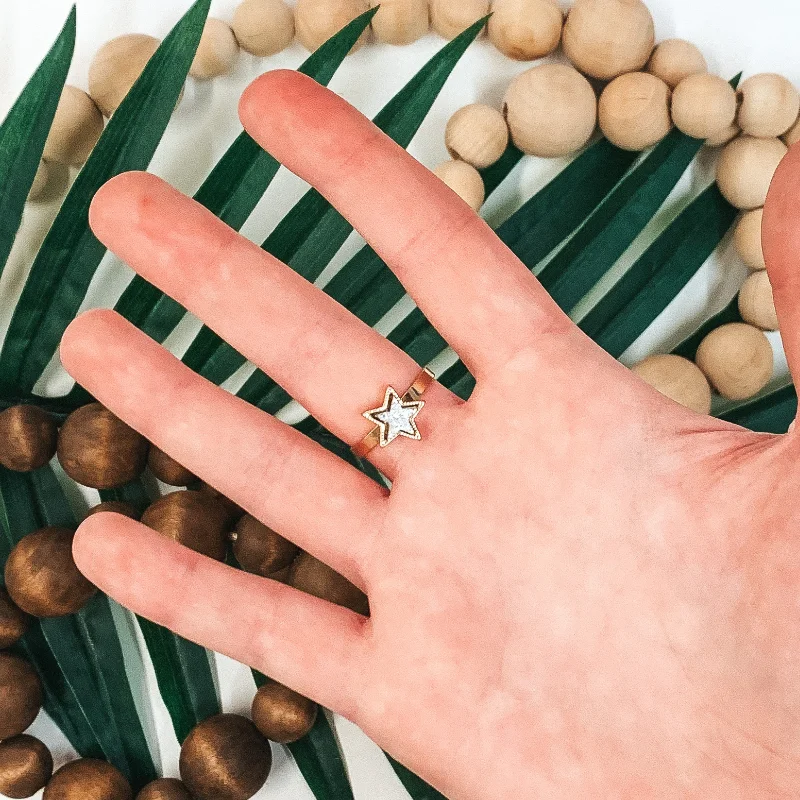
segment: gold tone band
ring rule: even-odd
[[[418,402],[422,396],[435,380],[435,376],[431,371],[426,368],[421,371],[407,391],[402,397],[404,402]],[[376,426],[357,444],[351,448],[352,453],[359,458],[366,458],[370,452],[380,445],[380,426]]]

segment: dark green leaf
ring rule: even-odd
[[[215,167],[195,195],[195,199],[234,229],[239,230],[249,217],[271,183],[280,166],[276,160],[264,151],[246,132],[242,132]],[[176,326],[186,312],[181,306],[140,277],[135,276],[117,303],[115,310],[157,341],[163,341]],[[375,8],[357,17],[311,55],[297,70],[326,86],[354,44],[368,26],[377,9]]]
[[[146,168],[161,138],[175,107],[202,32],[211,0],[198,0],[166,38],[110,121],[89,159],[77,177],[36,258],[13,316],[0,357],[0,382],[15,391],[30,392],[56,351],[64,330],[77,313],[97,268],[106,251],[89,229],[88,214],[91,201],[96,191],[113,176],[125,171]]]
[[[793,385],[775,391],[760,398],[747,402],[721,415],[721,419],[762,433],[785,434],[797,415],[798,407],[797,393]]]
[[[632,344],[667,306],[705,262],[730,229],[738,213],[723,197],[714,183],[686,208],[585,317],[579,327],[617,359]]]
[[[155,671],[160,693],[170,716],[177,739],[181,744],[191,730],[200,722],[221,712],[221,707],[207,651],[202,647],[181,637],[176,634],[141,617],[136,617]],[[141,481],[135,481],[117,490],[104,490],[100,492],[102,500],[116,500],[130,503],[141,512],[149,503],[149,497],[146,489]]]
[[[523,153],[512,143],[509,144],[501,157],[493,166],[479,170],[483,180],[485,192],[487,198],[491,195],[508,176],[514,168],[523,158]]]
[[[698,347],[705,337],[716,328],[729,323],[743,321],[739,311],[737,295],[730,304],[712,317],[702,325],[696,331],[673,350],[674,354],[694,361]]]
[[[447,800],[444,796],[386,753],[387,759],[405,788],[413,800]]]
[[[59,36],[49,52],[25,87],[0,128],[0,275],[2,273],[22,219],[25,202],[33,182],[71,62],[75,43],[76,15],[74,5]]]
[[[352,226],[315,190],[311,188],[281,221],[262,247],[311,282],[316,280],[352,232]],[[482,20],[469,28],[439,51],[374,118],[375,124],[401,146],[407,147],[427,115],[445,83],[468,47],[479,34],[486,20]],[[244,358],[208,328],[203,328],[184,356],[184,363],[216,383],[226,380],[245,362]]]

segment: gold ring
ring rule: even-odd
[[[401,395],[391,385],[386,389],[383,403],[380,407],[364,412],[363,416],[376,425],[357,445],[351,448],[353,454],[359,458],[364,458],[376,447],[385,447],[399,437],[409,438],[418,441],[422,438],[415,420],[426,403],[420,398],[435,380],[434,374],[429,369],[423,369],[406,392]]]

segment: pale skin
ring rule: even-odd
[[[727,800],[800,797],[800,561],[797,557],[797,435],[763,436],[687,411],[652,390],[593,344],[558,309],[529,272],[454,194],[342,100],[296,73],[277,71],[258,78],[241,99],[240,115],[249,133],[284,164],[318,188],[373,245],[476,376],[477,388],[466,404],[435,383],[418,418],[423,441],[399,440],[372,453],[372,460],[393,482],[391,493],[282,423],[204,381],[111,311],[92,311],[68,329],[60,353],[67,370],[105,405],[192,471],[368,592],[372,611],[369,620],[271,581],[247,575],[183,549],[128,518],[107,514],[90,517],[77,532],[74,557],[88,577],[127,607],[200,643],[252,665],[359,724],[375,741],[453,800],[534,800],[695,798]],[[387,384],[404,391],[420,366],[300,277],[156,178],[128,173],[100,190],[90,216],[96,236],[146,278],[170,294],[284,386],[330,430],[352,445],[371,429],[361,413],[380,404]],[[765,214],[765,249],[791,369],[800,376],[800,226],[794,213],[800,194],[800,149],[792,150],[777,173]]]

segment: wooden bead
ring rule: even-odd
[[[717,137],[732,126],[736,117],[737,109],[736,92],[728,82],[717,76],[706,73],[699,73],[686,78],[675,88],[672,98],[672,119],[677,128],[689,136],[704,140],[710,137]]]
[[[127,780],[118,769],[109,763],[97,759],[85,758],[73,761],[60,768],[53,776],[45,789],[42,800],[133,800],[133,791]]]
[[[23,734],[8,739],[0,743],[0,795],[17,800],[31,797],[45,786],[51,777],[53,769],[53,758],[48,748],[37,738]]]
[[[103,502],[93,507],[87,512],[86,517],[101,513],[114,513],[134,519],[139,519],[139,514],[135,508],[129,503],[122,501],[112,501]]]
[[[76,410],[69,415],[59,431],[57,452],[60,463],[67,475],[80,484],[97,489],[111,489],[120,487],[140,476],[146,466],[148,442],[140,435],[99,403],[92,403]]]
[[[748,136],[740,136],[725,146],[721,154],[717,169],[717,183],[724,197],[734,206],[742,210],[751,210],[764,206],[770,184],[777,168],[787,151],[786,147],[780,139],[759,139]]]
[[[708,67],[705,59],[700,51],[694,44],[682,39],[673,38],[664,41],[656,46],[647,65],[646,70],[662,80],[672,89],[689,76],[707,72]]]
[[[157,479],[170,486],[187,486],[197,481],[197,477],[161,449],[151,445],[149,450],[147,463],[150,470]]]
[[[701,343],[696,354],[696,362],[716,390],[724,397],[730,400],[745,400],[754,396],[766,386],[772,376],[774,357],[769,341],[763,332],[750,325],[742,323],[730,323],[713,330]]]
[[[767,331],[774,331],[779,329],[779,322],[775,306],[771,284],[767,272],[763,270],[751,274],[745,281],[740,290],[738,300],[739,310],[743,320],[750,324]]]
[[[480,173],[471,165],[465,162],[456,160],[451,160],[442,163],[432,171],[439,178],[476,212],[480,210],[485,200],[485,187]]]
[[[709,147],[719,147],[727,144],[740,135],[741,131],[737,124],[735,122],[718,133],[707,138],[705,144]]]
[[[315,50],[355,18],[369,10],[369,0],[297,0],[295,7],[295,27],[298,40],[309,51]],[[360,48],[367,41],[367,31],[365,31],[352,48],[351,52]]]
[[[182,781],[176,779],[162,778],[147,784],[136,796],[136,800],[193,800],[188,790]]]
[[[469,27],[489,13],[489,0],[430,0],[430,9],[431,25],[434,31],[445,39],[453,39]]]
[[[564,52],[573,64],[583,73],[597,79],[610,80],[624,73],[640,70],[646,65],[652,54],[654,43],[654,23],[648,8],[641,0],[576,0],[568,14],[563,33]]]
[[[661,140],[670,132],[672,125],[670,114],[670,89],[662,80],[648,73],[632,72],[614,79],[601,94],[598,110],[599,125],[604,135],[616,146],[626,150],[639,151],[649,148]]]
[[[82,609],[97,591],[95,586],[86,579],[78,569],[72,555],[73,531],[66,528],[46,527],[26,536],[17,543],[9,555],[5,568],[6,587],[11,598],[22,610],[36,617],[46,618],[70,615]]]
[[[237,8],[234,14],[232,28],[241,48],[250,54],[260,57],[266,57],[279,53],[291,44],[295,33],[294,15],[292,9],[282,0],[245,0]]]
[[[762,73],[750,77],[739,86],[738,92],[740,103],[738,118],[738,124],[745,134],[761,138],[779,137],[787,132],[797,120],[800,109],[800,95],[790,81],[781,75],[770,73]]]
[[[233,552],[241,567],[248,572],[266,577],[289,567],[299,552],[298,547],[250,515],[245,515],[237,523],[233,540]]]
[[[785,134],[781,137],[785,144],[790,147],[800,141],[800,116]]]
[[[57,424],[52,416],[37,406],[31,405],[19,405],[11,407],[0,413],[0,464],[8,469],[20,472],[30,472],[47,464],[55,454],[58,436]]]
[[[57,109],[44,150],[43,157],[46,161],[53,161],[70,166],[79,167],[85,163],[103,131],[104,125],[103,115],[91,97],[85,91],[73,86],[65,85],[61,95]]]
[[[545,157],[561,157],[576,152],[588,142],[595,130],[597,118],[597,100],[591,84],[574,68],[561,64],[547,64],[533,67],[517,76],[508,87],[504,102],[505,114],[512,138],[516,146],[525,153]]]
[[[325,564],[307,553],[303,552],[294,561],[291,569],[289,581],[290,585],[299,590],[311,595],[350,609],[355,612],[365,616],[369,615],[369,609],[367,596],[345,578]]]
[[[189,72],[192,77],[202,80],[212,79],[229,73],[234,69],[239,53],[239,44],[230,26],[222,20],[215,18],[208,18]]]
[[[10,648],[20,640],[27,630],[31,621],[31,617],[19,608],[13,601],[5,588],[0,587],[0,650]]]
[[[89,94],[105,117],[110,117],[119,106],[140,75],[160,44],[159,40],[152,36],[141,34],[128,34],[113,39],[105,44],[98,52],[90,65],[88,74]]]
[[[51,165],[42,160],[39,164],[26,201],[35,203],[40,202],[44,202],[48,198],[52,174]]]
[[[0,741],[12,738],[24,732],[33,722],[41,709],[43,697],[42,683],[32,665],[20,656],[7,652],[0,652]]]
[[[230,714],[222,714],[207,719],[196,726],[185,740],[180,755],[180,774],[191,795],[198,800],[248,800],[259,791],[266,781],[271,768],[272,758],[270,746],[252,722],[241,716]]]
[[[259,688],[252,705],[252,720],[263,736],[280,744],[288,744],[302,739],[313,728],[318,712],[317,704],[277,682],[270,680]]]
[[[213,498],[198,491],[176,491],[164,496],[149,506],[142,516],[141,522],[156,531],[178,543],[215,560],[224,560],[227,550],[227,531],[229,524],[229,517],[223,505]]]
[[[428,0],[370,0],[370,7],[381,6],[371,22],[373,32],[377,40],[383,42],[395,45],[404,45],[412,43],[426,34],[430,26],[430,17]]]
[[[709,414],[711,409],[711,388],[704,374],[693,362],[675,355],[664,354],[649,357],[633,367],[632,371],[648,384],[662,394],[689,409],[701,414]]]
[[[226,497],[213,487],[204,482],[200,482],[198,489],[200,492],[218,501],[225,509],[228,515],[229,521],[229,525],[232,526],[245,514],[244,510],[230,499]]]
[[[552,0],[494,0],[491,10],[492,16],[488,23],[488,35],[490,40],[498,50],[510,58],[522,61],[529,61],[541,58],[555,51],[560,44],[563,24],[563,15],[559,6]]]
[[[735,249],[746,266],[753,270],[762,270],[767,269],[762,244],[762,231],[763,209],[759,208],[742,215],[734,231],[734,241]]]
[[[468,163],[478,169],[484,169],[496,163],[504,153],[508,144],[509,134],[505,119],[501,113],[495,109],[483,104],[472,104],[462,108],[453,115],[448,122],[445,133],[445,143],[451,157]]]

